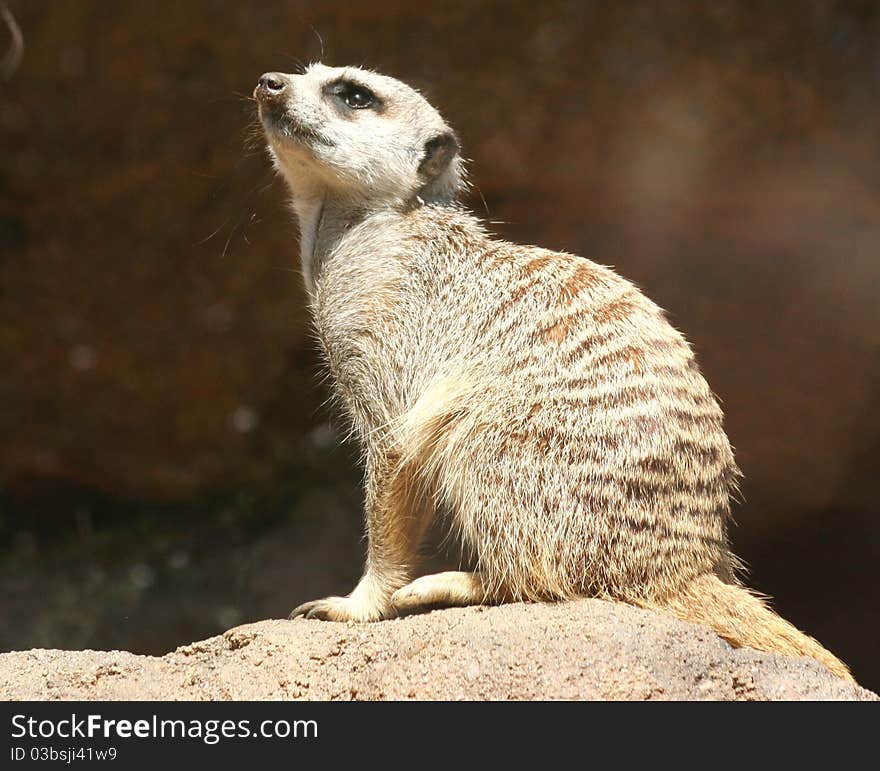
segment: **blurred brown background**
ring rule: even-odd
[[[0,629],[0,648],[91,647],[161,652],[243,621],[282,615],[301,601],[348,590],[359,572],[362,549],[356,448],[339,448],[308,329],[296,263],[296,230],[265,155],[248,139],[255,113],[248,97],[260,72],[295,69],[297,58],[370,66],[419,86],[460,132],[477,188],[470,202],[503,237],[576,252],[617,268],[663,306],[693,343],[712,387],[724,402],[728,429],[746,476],[732,541],[752,569],[750,584],[774,596],[778,610],[848,661],[865,686],[880,688],[880,523],[876,493],[880,452],[880,5],[867,1],[695,2],[232,2],[197,0],[175,3],[7,0],[23,31],[26,49],[19,69],[0,88]]]

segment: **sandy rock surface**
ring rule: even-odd
[[[160,658],[122,652],[35,650],[0,654],[0,696],[4,699],[206,700],[333,699],[720,699],[729,700],[800,699],[877,700],[875,693],[842,682],[810,659],[794,659],[732,648],[706,629],[634,608],[591,599],[556,605],[508,605],[503,607],[451,609],[369,625],[307,621],[270,620],[233,628],[222,635],[181,647]]]

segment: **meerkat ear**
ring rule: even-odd
[[[460,164],[458,157],[459,144],[455,135],[450,130],[430,139],[424,144],[424,154],[418,166],[418,174],[425,183],[419,194],[427,201],[452,200],[462,186]]]
[[[429,139],[424,146],[424,153],[418,168],[418,173],[427,180],[432,180],[444,171],[446,167],[458,151],[459,147],[458,141],[453,133],[447,132]]]

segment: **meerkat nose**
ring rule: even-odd
[[[287,79],[280,73],[272,72],[263,74],[259,79],[258,83],[254,91],[254,97],[259,100],[275,98],[283,93],[287,86]]]

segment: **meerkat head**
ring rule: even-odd
[[[296,197],[315,197],[330,193],[370,205],[404,203],[419,199],[425,202],[451,202],[463,186],[463,166],[456,136],[439,114],[418,92],[398,80],[359,68],[333,68],[315,63],[302,74],[264,73],[254,92],[272,158]]]

